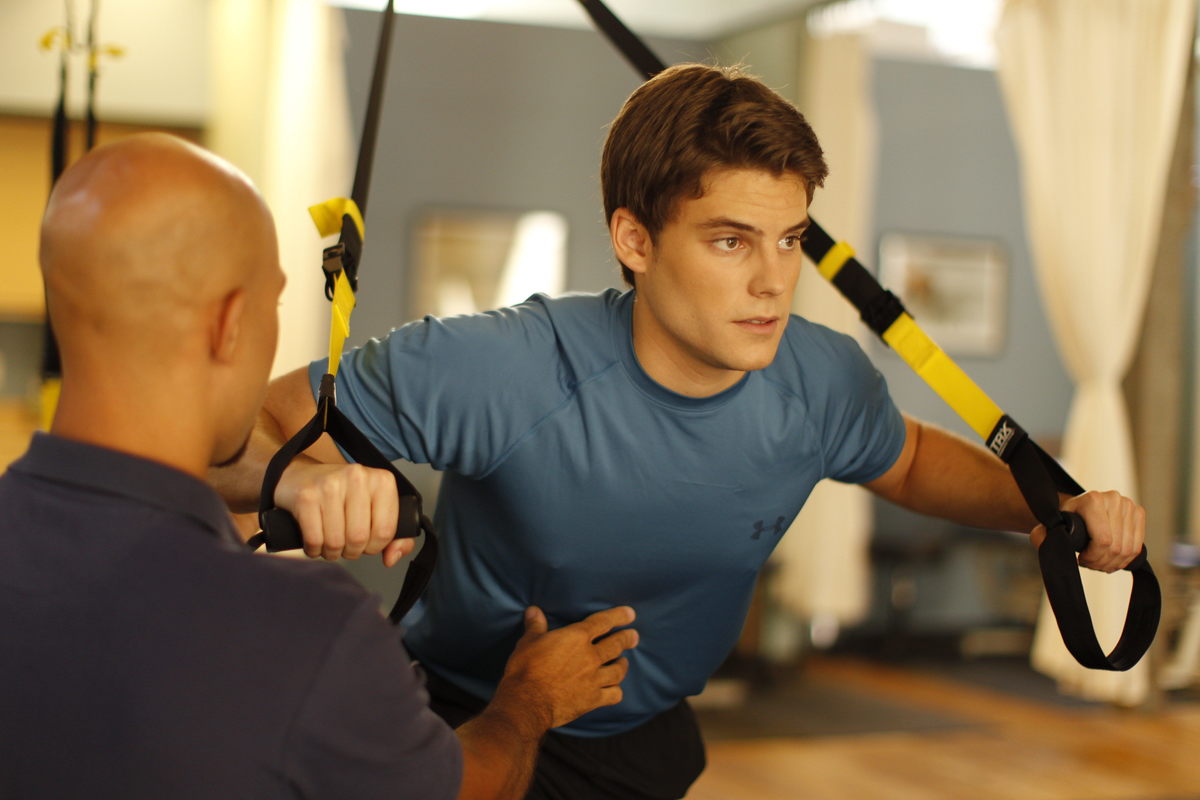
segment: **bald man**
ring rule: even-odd
[[[271,215],[245,176],[209,153],[166,135],[146,135],[96,150],[65,173],[51,196],[42,225],[40,259],[63,364],[62,396],[49,434],[36,434],[29,450],[0,480],[5,558],[0,567],[0,686],[0,797],[229,798],[517,798],[523,795],[542,734],[590,710],[618,702],[626,664],[620,653],[637,642],[634,630],[610,631],[633,620],[632,609],[611,609],[551,633],[537,608],[511,623],[525,632],[489,708],[456,734],[427,709],[421,679],[373,600],[336,567],[246,553],[223,503],[204,481],[207,469],[240,456],[263,398],[278,333],[276,308],[283,283]]]

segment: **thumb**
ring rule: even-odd
[[[1035,548],[1039,548],[1046,537],[1047,533],[1046,529],[1043,525],[1039,524],[1031,531],[1030,538]]]
[[[526,609],[524,618],[526,634],[532,633],[537,634],[547,633],[548,628],[548,624],[544,614],[537,606],[531,606]]]
[[[411,538],[403,538],[392,540],[384,549],[382,553],[382,557],[384,565],[389,568],[393,567],[403,558],[412,552],[415,548],[415,540]]]

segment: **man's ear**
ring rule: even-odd
[[[210,331],[210,349],[212,357],[219,362],[227,363],[232,361],[237,348],[241,325],[245,311],[245,291],[240,288],[227,293],[220,301]]]
[[[610,236],[615,255],[620,262],[635,273],[640,274],[645,272],[652,254],[653,244],[648,231],[626,207],[615,209],[610,219]]]

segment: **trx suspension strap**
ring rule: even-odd
[[[1112,652],[1106,655],[1097,641],[1074,554],[1085,549],[1090,539],[1083,521],[1077,514],[1060,511],[1058,493],[1077,495],[1084,490],[1008,416],[920,329],[895,295],[884,289],[856,258],[849,244],[834,241],[815,221],[811,221],[802,248],[823,276],[858,309],[864,322],[884,340],[983,439],[988,449],[1008,465],[1023,496],[1037,520],[1047,528],[1047,535],[1038,553],[1043,582],[1066,647],[1081,665],[1092,669],[1127,670],[1137,663],[1151,645],[1157,630],[1161,607],[1161,592],[1144,550],[1125,568],[1132,573],[1133,581],[1126,621],[1120,638]],[[595,24],[647,80],[666,67],[600,0],[579,0]]]
[[[51,153],[51,188],[67,167],[69,122],[66,106],[69,81],[68,74],[69,57],[75,49],[73,2],[65,0],[65,27],[50,30],[40,40],[40,48],[47,51],[58,47],[60,56],[59,69],[59,94],[52,122]],[[124,50],[116,46],[101,47],[97,44],[96,31],[100,0],[92,0],[85,46],[88,60],[88,73],[86,105],[85,153],[95,146],[97,123],[95,104],[100,55],[120,57]],[[47,314],[43,329],[43,347],[41,371],[42,383],[39,402],[40,427],[48,430],[55,411],[61,388],[61,362],[56,340]]]
[[[96,40],[96,24],[100,0],[92,0],[91,13],[89,19],[86,45],[88,62],[87,100],[85,122],[85,152],[90,150],[95,146],[97,123],[95,111],[95,99],[98,76],[98,66],[99,52]]]
[[[316,415],[275,454],[265,472],[259,507],[260,532],[247,542],[253,550],[264,544],[269,552],[302,548],[303,542],[299,525],[290,513],[274,505],[275,490],[285,468],[325,432],[358,464],[389,471],[396,482],[399,499],[399,515],[396,538],[415,538],[425,533],[425,541],[418,555],[410,562],[400,593],[388,617],[397,624],[422,592],[429,579],[437,556],[437,540],[430,520],[423,514],[421,494],[337,408],[335,402],[335,378],[353,309],[364,235],[364,218],[394,19],[394,0],[389,0],[382,23],[351,199],[336,198],[308,209],[322,236],[339,233],[338,243],[324,249],[322,266],[326,279],[326,295],[332,302],[328,372],[320,379]]]
[[[68,71],[70,52],[73,46],[74,25],[71,2],[65,4],[66,15],[64,28],[48,31],[41,39],[40,45],[43,50],[50,50],[57,46],[59,50],[59,94],[52,120],[51,155],[51,188],[55,185],[66,167],[69,125],[66,108],[69,77]],[[47,310],[43,327],[43,343],[39,405],[40,427],[45,430],[49,430],[61,389],[61,360]]]

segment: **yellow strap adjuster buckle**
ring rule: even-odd
[[[329,344],[329,358],[328,373],[336,376],[345,341],[350,332],[350,318],[356,304],[355,294],[350,281],[344,270],[336,268],[336,276],[333,282]],[[362,215],[356,203],[350,198],[338,197],[310,207],[309,213],[322,237],[342,233],[344,216],[349,216],[355,224],[360,241],[364,237],[365,227]]]

